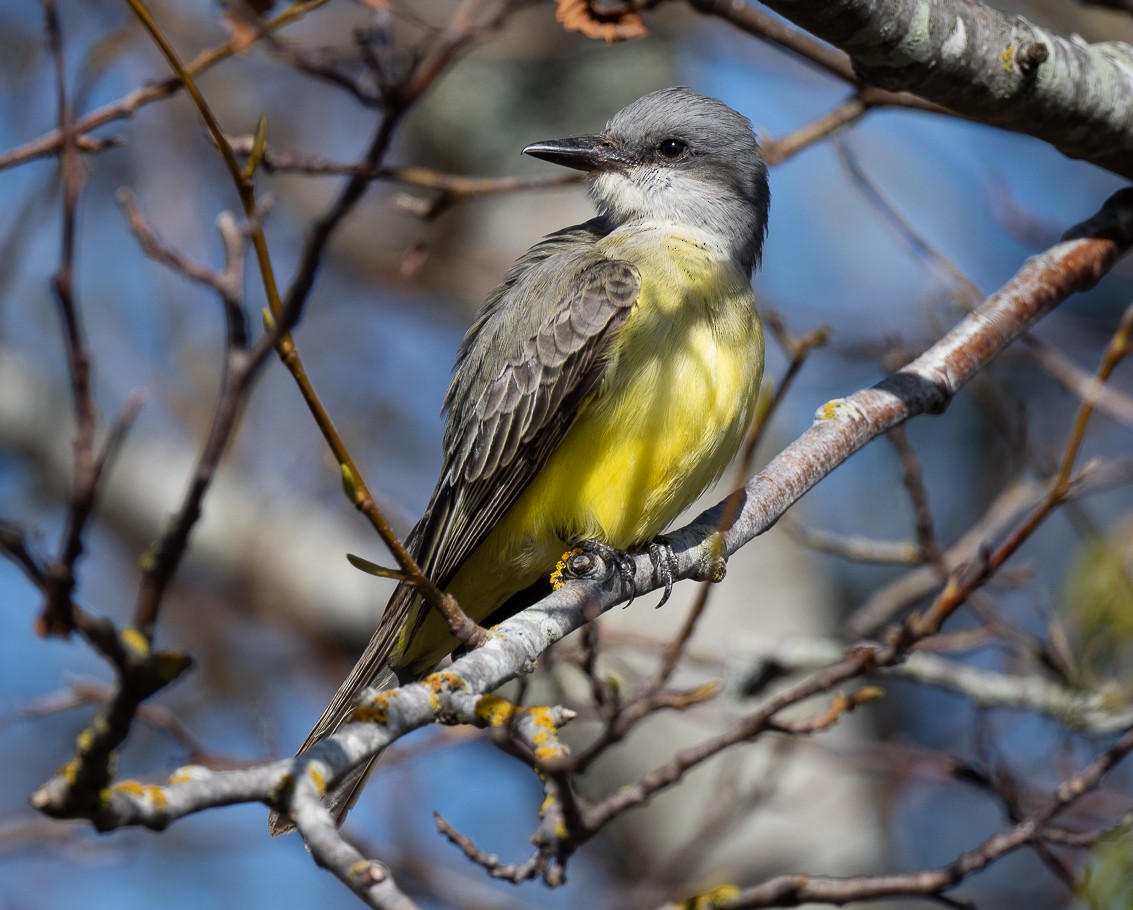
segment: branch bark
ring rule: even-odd
[[[1070,157],[1085,160],[1133,180],[1133,48],[1122,42],[1087,43],[1076,36],[1067,37],[976,2],[924,0],[835,0],[819,3],[791,0],[768,0],[766,5],[809,32],[850,54],[859,80],[884,89],[911,92],[973,120],[1040,138]],[[731,2],[711,11],[730,17]]]

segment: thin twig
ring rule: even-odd
[[[844,534],[807,526],[788,513],[780,523],[780,527],[797,543],[814,551],[834,555],[847,560],[869,564],[900,566],[918,566],[923,564],[921,549],[914,541],[894,540],[881,540],[853,534]]]
[[[798,874],[778,876],[732,895],[727,907],[741,909],[776,907],[813,902],[839,904],[903,896],[931,896],[946,898],[945,893],[1000,858],[1041,838],[1048,823],[1098,785],[1108,772],[1133,750],[1133,731],[1127,731],[1113,746],[1101,753],[1080,772],[1062,781],[1053,797],[1042,806],[1013,826],[989,837],[944,866],[904,873],[836,879]]]
[[[52,279],[52,287],[61,320],[75,415],[75,431],[73,441],[73,473],[71,499],[57,559],[46,566],[48,588],[39,626],[40,634],[67,637],[74,627],[72,600],[77,563],[83,551],[83,534],[93,511],[99,476],[95,450],[96,415],[90,385],[91,362],[74,284],[77,209],[84,182],[71,105],[67,94],[62,33],[54,0],[43,0],[47,40],[54,63],[58,128],[61,136],[60,164],[63,193],[60,264]]]
[[[943,562],[943,552],[936,534],[934,521],[919,459],[908,438],[907,432],[903,426],[894,428],[887,434],[887,438],[897,451],[901,466],[903,484],[913,509],[915,534],[921,553],[922,560],[938,567],[942,574],[946,572]]]
[[[984,293],[952,262],[936,250],[910,223],[867,174],[860,161],[848,143],[840,136],[834,136],[834,145],[853,182],[887,223],[917,257],[926,263],[928,267],[954,289],[967,306],[973,306],[985,297]]]
[[[115,139],[101,139],[87,135],[91,131],[111,122],[131,117],[144,106],[170,97],[182,89],[181,79],[174,77],[149,83],[75,121],[72,128],[80,151],[97,151],[118,146],[120,142]],[[57,154],[63,147],[64,131],[58,128],[23,145],[0,155],[0,170]],[[197,76],[244,50],[244,39],[233,36],[219,45],[201,52],[185,67],[191,76]],[[272,32],[303,17],[309,12],[325,4],[328,0],[302,0],[293,3],[263,26],[266,32]]]
[[[1022,546],[1053,511],[1066,500],[1071,490],[1074,464],[1077,459],[1093,409],[1088,401],[1082,403],[1077,414],[1057,473],[1049,493],[1021,523],[971,571],[958,577],[943,590],[923,616],[911,625],[911,629],[918,638],[925,637],[940,626],[967,598],[971,592],[979,588]],[[1104,353],[1096,375],[1096,384],[1104,384],[1120,362],[1133,351],[1133,304],[1125,312]]]
[[[829,113],[805,126],[782,138],[764,138],[760,143],[767,163],[772,166],[780,164],[812,145],[833,135],[838,131],[861,119],[870,109],[862,94],[858,93],[852,96]]]

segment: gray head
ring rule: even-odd
[[[615,114],[601,134],[535,143],[524,149],[524,153],[591,173],[590,193],[600,213],[615,226],[634,220],[666,220],[699,228],[713,234],[738,265],[750,272],[760,259],[767,223],[770,197],[766,167],[749,120],[717,100],[677,87],[649,93]]]

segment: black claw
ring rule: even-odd
[[[635,579],[636,566],[632,556],[623,551],[613,551],[613,556],[623,583],[630,589],[630,597],[622,609],[628,608],[633,602],[637,594]]]
[[[616,568],[623,583],[630,590],[630,598],[624,606],[628,607],[632,603],[636,596],[635,572],[636,568],[633,557],[625,552],[609,546],[599,541],[587,539],[576,544],[576,549],[587,555],[600,559],[604,565]]]
[[[662,536],[658,536],[649,544],[648,552],[655,571],[664,585],[664,592],[662,597],[654,609],[659,609],[667,602],[671,595],[676,574],[678,568],[676,556],[668,541]]]

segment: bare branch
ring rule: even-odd
[[[745,488],[746,501],[739,519],[724,536],[728,554],[771,525],[788,507],[844,459],[883,432],[918,414],[940,412],[954,394],[1015,339],[1071,294],[1093,286],[1133,242],[1133,192],[1121,191],[1113,196],[1098,215],[1070,233],[1077,239],[1068,240],[1027,262],[1016,276],[932,347],[901,370],[874,386],[823,407],[814,426],[777,456]],[[694,526],[715,527],[720,506],[700,516]]]
[[[802,545],[819,552],[828,553],[855,562],[902,566],[920,566],[923,561],[921,548],[912,540],[878,540],[859,535],[846,535],[802,525],[789,513],[782,518],[781,527],[795,540]]]
[[[869,390],[853,394],[834,411],[842,415],[819,421],[748,484],[740,517],[722,536],[729,553],[767,526],[797,496],[873,436],[945,400],[1012,339],[1071,292],[1096,281],[1133,240],[1130,211],[1122,208],[1133,193],[1117,193],[1098,216],[1075,231],[1077,239],[1064,242],[1023,266],[1018,275],[937,344],[903,370]],[[526,668],[550,644],[587,622],[596,610],[605,610],[630,594],[622,574],[594,560],[596,579],[566,585],[540,603],[500,625],[483,647],[455,661],[449,672],[363,700],[356,716],[380,723],[345,725],[337,734],[292,761],[304,772],[294,779],[293,808],[302,829],[305,818],[327,815],[320,800],[324,785],[373,756],[401,734],[436,720],[460,716],[478,717],[473,703],[462,700],[494,689]],[[586,829],[595,832],[615,816],[677,780],[689,769],[722,749],[764,731],[783,707],[828,690],[865,671],[897,662],[911,644],[936,628],[934,623],[918,619],[880,649],[861,649],[772,699],[732,729],[678,756],[671,762],[587,812]],[[102,826],[141,823],[166,824],[175,816],[205,807],[199,799],[216,800],[218,791],[205,788],[182,801],[167,795],[161,812],[132,803],[127,808],[111,800],[92,816],[90,806],[80,813]],[[716,531],[723,502],[671,537],[680,576],[700,574],[717,552]],[[64,815],[77,811],[65,799],[70,787],[57,777],[36,797],[39,808]],[[634,559],[636,586],[640,593],[657,586],[652,559],[643,554]],[[256,779],[230,772],[246,798],[264,798],[245,788]],[[231,801],[233,793],[225,786],[222,801]],[[291,769],[290,761],[268,767]]]
[[[1121,42],[1089,44],[1077,37],[1068,38],[977,2],[940,3],[929,0],[846,0],[817,4],[772,0],[767,5],[819,38],[838,47],[853,59],[856,77],[881,88],[906,90],[977,121],[1041,138],[1070,157],[1086,160],[1126,177],[1133,177],[1133,132],[1126,113],[1133,107],[1133,49]]]
[[[878,669],[880,677],[896,677],[962,694],[975,705],[982,708],[1027,710],[1050,717],[1069,729],[1095,735],[1115,734],[1133,727],[1133,711],[1120,702],[1117,684],[1102,685],[1090,690],[1075,688],[1034,673],[1014,674],[983,669],[922,651],[907,654],[901,663]],[[839,661],[845,654],[845,645],[837,641],[800,638],[760,645],[747,642],[731,659],[735,666],[728,674],[736,680],[735,684],[742,692],[746,680],[755,679],[765,682],[771,677],[810,673]]]
[[[73,127],[79,149],[83,151],[97,151],[121,145],[118,139],[100,139],[86,134],[106,124],[131,117],[144,106],[168,98],[181,90],[182,82],[175,77],[147,84],[75,121]],[[0,156],[0,170],[59,153],[64,143],[64,130],[57,129]],[[245,49],[243,41],[234,36],[217,46],[201,52],[185,67],[193,76],[198,75]],[[328,0],[301,0],[293,3],[264,26],[265,32],[271,32],[301,18],[311,11],[325,4]]]
[[[975,561],[988,540],[1000,537],[1019,521],[1022,515],[1036,506],[1049,491],[1050,483],[1017,481],[1007,486],[992,502],[983,516],[963,535],[946,550],[942,557],[950,572]],[[915,601],[931,593],[939,584],[939,575],[934,567],[919,567],[893,582],[878,589],[846,622],[847,636],[852,639],[870,637],[883,625]],[[1093,463],[1081,472],[1068,494],[1069,498],[1084,496],[1127,483],[1133,478],[1133,459],[1128,458],[1102,463]],[[846,545],[851,556],[858,545],[852,538]],[[820,548],[831,542],[820,535],[818,542]],[[882,548],[877,555],[887,555],[888,549]],[[1002,584],[1005,580],[1001,571],[998,580]]]
[[[1048,372],[1065,388],[1095,409],[1129,428],[1133,428],[1133,398],[1112,387],[1098,384],[1093,375],[1081,369],[1056,346],[1029,332],[1023,339],[1032,356]]]
[[[54,0],[44,0],[45,28],[55,70],[58,125],[62,140],[60,153],[63,190],[63,204],[60,264],[51,281],[61,320],[75,415],[75,433],[72,446],[74,465],[71,500],[58,558],[46,566],[47,589],[39,630],[41,634],[68,637],[74,626],[71,598],[75,583],[76,566],[83,550],[83,534],[94,507],[99,471],[94,449],[96,418],[90,383],[90,358],[74,284],[77,208],[85,180],[81,167],[71,106],[67,93],[62,34]]]
[[[1133,731],[1127,731],[1114,745],[1102,753],[1077,774],[1064,780],[1058,788],[1056,795],[1043,806],[1012,827],[993,835],[944,866],[907,873],[839,879],[816,877],[799,874],[779,876],[730,896],[728,907],[743,908],[779,907],[810,902],[838,904],[888,897],[926,895],[940,896],[999,858],[1041,838],[1045,826],[1054,818],[1099,784],[1105,775],[1133,749]]]

